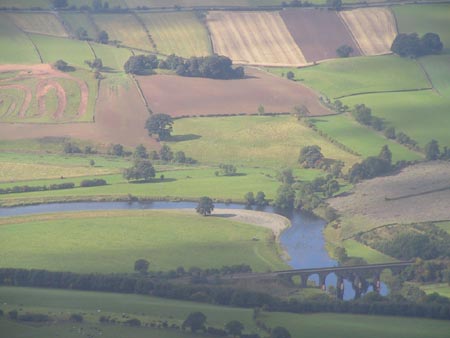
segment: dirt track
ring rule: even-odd
[[[266,113],[273,113],[291,112],[293,107],[297,105],[305,105],[312,115],[326,115],[334,113],[319,103],[316,93],[299,83],[284,79],[253,68],[247,68],[246,73],[249,78],[237,80],[216,80],[201,78],[180,77],[168,75],[140,76],[138,80],[152,110],[157,113],[165,113],[175,117],[185,116],[214,115],[256,114],[259,106],[263,105]]]
[[[351,56],[357,56],[361,54],[350,33],[346,26],[335,11],[312,9],[290,9],[279,12],[293,38],[301,49],[308,62],[312,62],[322,60],[338,57],[335,50],[342,45],[348,45],[352,47],[354,51]]]

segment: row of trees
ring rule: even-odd
[[[426,55],[432,54],[436,54],[440,53],[443,49],[443,45],[438,34],[434,33],[426,33],[420,38],[417,33],[401,33],[396,36],[393,42],[391,47],[391,51],[403,57],[410,57],[414,58]]]
[[[144,74],[152,74],[154,69],[168,69],[176,72],[176,75],[192,77],[203,77],[217,79],[231,79],[242,78],[245,76],[243,67],[232,68],[232,60],[227,57],[214,54],[214,55],[202,57],[193,57],[186,59],[180,57],[172,54],[164,60],[160,60],[154,55],[140,55],[132,56],[124,63],[124,69],[126,73],[145,75]]]

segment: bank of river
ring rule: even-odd
[[[273,215],[264,219],[264,214],[253,214],[245,211],[245,206],[240,204],[233,204],[215,203],[216,213],[220,214],[230,210],[241,210],[235,213],[236,220],[261,225],[272,229],[279,240],[281,245],[288,255],[287,262],[294,269],[336,266],[337,262],[330,257],[325,247],[325,239],[323,235],[323,230],[326,224],[324,220],[302,212],[294,212],[282,215],[287,218]],[[156,201],[154,202],[92,202],[58,203],[22,206],[7,208],[0,208],[0,217],[19,216],[46,213],[73,211],[106,210],[173,209],[187,209],[194,210],[196,203],[192,202],[178,202]],[[346,282],[344,299],[353,298],[354,294],[350,283]],[[336,285],[336,275],[328,275],[326,282],[327,286]],[[272,207],[266,207],[264,211],[271,214],[277,214]],[[311,279],[318,283],[318,276],[312,276]],[[386,288],[383,284],[382,293],[387,293]],[[290,225],[285,223],[286,218],[290,221]]]

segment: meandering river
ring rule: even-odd
[[[325,240],[323,234],[323,230],[326,224],[325,221],[312,215],[300,212],[294,212],[282,215],[289,218],[292,225],[281,234],[280,239],[281,244],[291,258],[287,262],[291,267],[296,269],[325,267],[336,266],[337,262],[330,258],[325,247]],[[195,208],[197,203],[191,202],[176,202],[156,201],[154,202],[90,202],[58,203],[44,204],[6,208],[0,208],[0,217],[28,215],[46,213],[73,211],[106,210],[159,209],[164,209]],[[231,204],[215,203],[215,208],[234,209],[245,209],[245,206],[240,204]],[[351,282],[345,281],[345,286],[344,299],[352,299],[355,295],[350,283]],[[327,276],[326,283],[327,287],[331,285],[336,286],[336,276],[334,274]],[[388,292],[386,285],[382,282],[381,291],[382,295]],[[262,211],[275,213],[275,210],[271,207],[267,207]],[[312,276],[310,279],[318,283],[318,276]]]

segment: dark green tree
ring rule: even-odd
[[[367,125],[371,125],[372,119],[371,109],[363,104],[356,104],[352,112],[352,114],[357,121],[362,124]]]
[[[283,169],[277,173],[277,179],[283,184],[292,185],[295,181],[292,170],[291,168],[285,168]]]
[[[126,73],[137,74],[146,74],[150,72],[154,69],[158,67],[159,61],[155,55],[133,55],[126,61],[124,65],[124,69]]]
[[[389,148],[388,145],[384,145],[381,150],[378,156],[381,159],[385,161],[390,164],[392,163],[392,153]]]
[[[168,162],[173,160],[173,153],[169,146],[165,144],[161,147],[161,148],[159,152],[159,158],[163,161]]]
[[[324,156],[321,152],[321,148],[320,147],[316,145],[311,145],[313,146],[306,146],[301,149],[299,157],[299,162],[302,167],[307,168],[313,168],[317,167],[319,163],[323,160]]]
[[[102,59],[98,58],[93,59],[95,60],[85,60],[85,64],[86,64],[93,70],[95,70],[100,71],[103,67]]]
[[[327,0],[327,4],[328,8],[334,9],[338,11],[342,8],[342,0]]]
[[[214,209],[214,205],[212,199],[206,196],[204,196],[200,198],[198,204],[196,208],[196,212],[204,216],[210,215]]]
[[[287,329],[283,327],[278,326],[271,330],[271,334],[270,337],[273,338],[291,338],[291,335]]]
[[[149,158],[149,156],[147,152],[147,149],[141,144],[139,144],[135,149],[133,155],[134,158],[137,159],[145,159]]]
[[[182,325],[182,329],[184,330],[188,328],[194,333],[200,330],[204,330],[205,329],[206,317],[202,312],[192,312],[194,313],[190,313]]]
[[[75,35],[77,39],[82,40],[87,40],[89,39],[87,30],[85,28],[81,27],[80,27],[75,31]]]
[[[136,159],[132,167],[124,170],[123,177],[129,181],[132,180],[144,180],[146,181],[154,177],[155,177],[155,170],[153,166],[149,160],[143,159]]]
[[[138,272],[142,274],[146,274],[148,271],[149,266],[149,262],[147,260],[143,259],[139,259],[135,261],[134,266],[134,271]]]
[[[286,74],[287,79],[292,80],[294,80],[295,76],[294,72],[290,71],[289,70]]]
[[[61,60],[57,60],[54,64],[55,68],[56,68],[61,71],[66,71],[68,68],[68,63],[63,60],[59,59]]]
[[[104,44],[108,44],[109,40],[109,36],[107,32],[103,30],[98,33],[96,41],[99,43]]]
[[[244,330],[244,326],[241,322],[236,320],[233,320],[225,324],[225,329],[228,334],[234,337],[239,336],[241,335],[243,330]]]
[[[244,198],[246,205],[247,206],[251,206],[255,204],[255,198],[253,192],[249,192],[245,194]]]
[[[443,49],[443,45],[438,34],[434,33],[427,33],[421,37],[420,42],[422,52],[424,55],[431,54],[436,54],[440,53]]]
[[[152,114],[147,121],[145,127],[148,131],[149,135],[158,135],[160,140],[165,140],[169,138],[171,133],[173,129],[172,124],[173,126],[173,121],[172,117],[166,114]]]
[[[395,139],[396,137],[396,133],[395,128],[391,126],[391,127],[386,128],[384,132],[384,134],[387,138],[391,139]]]
[[[440,152],[438,143],[437,141],[433,139],[427,144],[426,145],[424,150],[425,150],[426,159],[431,161],[439,159]]]
[[[174,154],[174,159],[173,157],[174,162],[181,163],[186,163],[187,158],[186,157],[185,153],[183,151],[179,151]]]
[[[340,57],[344,58],[350,56],[353,52],[353,48],[350,46],[346,45],[342,45],[336,49],[336,54]]]
[[[220,164],[219,167],[221,170],[221,174],[225,176],[232,176],[236,175],[237,169],[234,165],[230,164]]]
[[[263,207],[267,205],[268,205],[268,201],[266,200],[266,196],[264,192],[260,191],[258,192],[257,193],[255,199],[255,204],[259,207]]]
[[[68,1],[66,0],[52,0],[52,4],[54,8],[64,8],[68,6]]]
[[[293,208],[294,201],[295,197],[295,192],[291,186],[287,184],[282,184],[278,189],[276,198],[274,202],[275,207],[284,210],[289,210]]]

